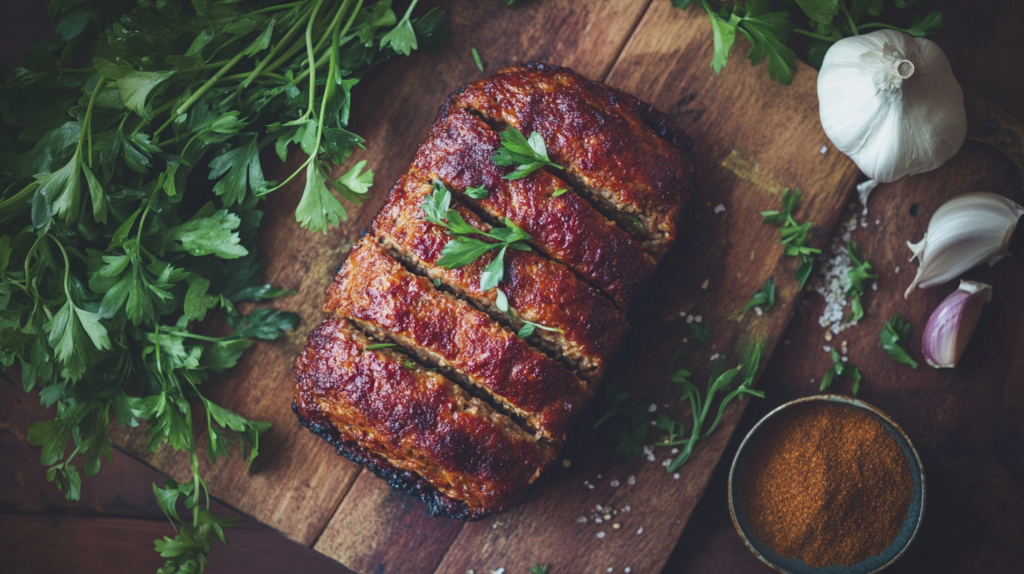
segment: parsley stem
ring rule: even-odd
[[[845,0],[841,0],[839,4],[844,14],[851,29],[853,35],[859,35],[858,29],[852,18],[852,17],[846,6]]]
[[[26,207],[25,201],[31,197],[38,185],[38,179],[29,183],[14,195],[4,200],[0,201],[0,213],[3,213],[2,218],[5,219],[9,216],[13,216],[16,214],[13,210],[14,207]]]
[[[88,162],[88,166],[92,169],[92,135],[91,124],[92,116],[97,99],[107,79],[101,76],[97,82],[89,101],[85,116],[82,122],[79,144],[77,149],[81,150],[86,139],[88,140],[87,156]]]
[[[831,42],[835,42],[837,40],[833,38],[800,29],[793,29],[793,32],[812,38]]]
[[[179,116],[184,113],[210,89],[246,55],[243,50],[230,60],[208,80],[187,100],[179,107],[175,111],[171,116],[154,134],[154,139]]]
[[[314,6],[306,27],[305,38],[305,44],[307,51],[307,59],[310,67],[309,82],[309,103],[304,117],[308,117],[313,111],[315,100],[316,84],[315,55],[313,48],[312,33],[316,15],[324,0],[318,0]],[[345,4],[349,1],[345,0]]]
[[[271,60],[284,45],[292,40],[299,31],[303,22],[307,18],[307,14],[313,7],[307,4],[306,8],[302,11],[296,21],[278,43],[274,45],[268,53],[247,76],[245,80],[241,83],[242,88],[248,86],[254,78],[262,74],[264,69],[267,68]]]

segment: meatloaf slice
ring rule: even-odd
[[[660,258],[677,234],[676,227],[681,208],[692,193],[694,185],[694,166],[689,140],[668,117],[631,95],[579,76],[569,69],[541,64],[526,64],[503,69],[495,76],[467,85],[450,99],[455,105],[471,109],[491,122],[514,126],[528,136],[535,131],[542,135],[551,159],[563,167],[576,190],[588,193],[592,201],[642,241],[649,252]]]
[[[600,213],[587,201],[572,191],[554,197],[555,191],[572,186],[542,169],[520,180],[503,179],[514,168],[498,166],[490,160],[500,146],[500,135],[479,118],[464,109],[447,105],[442,107],[426,141],[419,148],[411,174],[426,180],[439,179],[453,190],[462,193],[469,187],[484,186],[489,194],[483,199],[465,198],[497,220],[507,217],[530,234],[535,245],[552,257],[563,263],[593,285],[606,293],[623,309],[628,308],[654,270],[656,263],[637,241]]]
[[[472,520],[518,504],[556,454],[550,445],[540,442],[509,419],[439,374],[411,364],[408,358],[389,349],[367,349],[373,343],[344,319],[325,319],[310,335],[305,348],[295,362],[296,386],[294,408],[301,422],[331,442],[343,454],[368,467],[394,485],[420,495],[428,503],[432,514]]]
[[[328,291],[324,310],[348,319],[383,340],[394,340],[426,363],[441,367],[459,381],[470,384],[522,419],[541,436],[553,441],[561,441],[588,395],[586,385],[562,364],[537,350],[483,313],[470,305],[436,289],[429,279],[414,275],[382,250],[372,237],[366,236],[352,251]]]
[[[444,228],[426,221],[421,207],[433,190],[431,183],[405,175],[393,187],[384,206],[374,220],[372,232],[388,253],[434,279],[442,282],[463,298],[473,302],[493,317],[518,329],[524,325],[522,319],[559,330],[536,329],[529,339],[568,362],[588,382],[597,383],[629,326],[615,305],[588,285],[578,280],[570,270],[533,252],[510,250],[505,254],[505,272],[499,288],[506,294],[512,313],[507,315],[496,307],[497,290],[480,291],[481,272],[496,255],[491,251],[465,267],[447,269],[437,266],[443,248],[452,238]],[[452,208],[458,210],[467,223],[484,231],[491,228],[474,213],[453,199]]]

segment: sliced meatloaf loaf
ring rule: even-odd
[[[408,172],[394,185],[368,233],[356,243],[328,289],[324,311],[332,315],[313,331],[295,365],[296,390],[294,407],[300,422],[335,446],[339,453],[369,468],[392,485],[423,498],[432,514],[473,520],[520,504],[555,458],[571,426],[598,385],[628,329],[625,316],[677,234],[678,219],[694,185],[690,142],[668,117],[631,96],[555,66],[528,63],[503,70],[496,76],[461,88],[442,106]],[[555,165],[514,177],[515,166],[496,164],[491,158],[503,147],[500,131],[513,128],[541,140]],[[513,248],[489,248],[515,229]],[[472,243],[474,257],[455,260],[450,255]],[[484,281],[500,268],[498,285]]]

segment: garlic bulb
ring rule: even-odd
[[[931,366],[937,368],[954,368],[958,362],[977,325],[984,304],[991,300],[992,288],[987,284],[962,280],[960,286],[935,309],[924,329],[922,343],[922,351],[926,361]]]
[[[826,134],[836,147],[851,158],[869,178],[883,182],[893,182],[903,177],[936,169],[958,152],[966,137],[967,123],[962,89],[954,77],[946,56],[934,42],[889,29],[840,39],[827,52],[817,79],[821,123]]]
[[[908,242],[908,246],[913,253],[911,261],[916,257],[920,263],[916,276],[906,292],[905,297],[916,287],[925,288],[944,283],[957,277],[967,270],[985,262],[993,265],[1002,258],[1009,254],[1008,247],[1019,218],[1024,214],[1024,208],[1008,198],[989,192],[975,192],[957,196],[943,204],[933,215],[924,238],[916,244]]]

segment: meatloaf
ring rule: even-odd
[[[599,383],[628,329],[626,314],[677,235],[678,221],[695,184],[689,140],[669,117],[629,95],[556,66],[534,63],[506,68],[493,77],[465,86],[447,99],[408,170],[392,188],[369,232],[356,243],[328,290],[324,311],[330,315],[312,332],[295,365],[296,392],[293,407],[301,423],[336,447],[339,453],[367,467],[390,484],[422,498],[432,515],[474,520],[519,504],[558,454],[568,431]],[[481,288],[499,253],[495,248],[457,267],[445,261],[452,217],[470,226],[466,236],[486,248],[498,227],[517,225],[528,237],[504,254],[498,287]],[[498,165],[491,159],[502,146],[501,131],[512,127],[526,135],[539,134],[555,168],[539,169],[517,180],[509,177],[516,167]],[[424,206],[442,192],[450,195],[445,220],[430,216]]]

